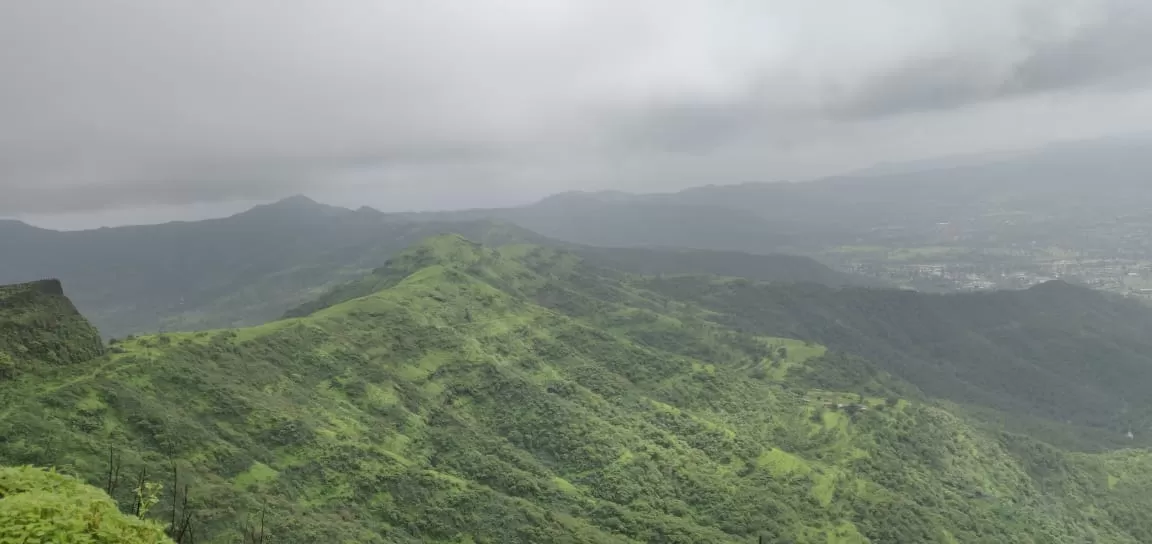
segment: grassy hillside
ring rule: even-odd
[[[151,515],[166,521],[176,503],[170,491],[186,483],[200,533],[214,542],[239,542],[245,522],[264,516],[271,542],[752,542],[762,535],[770,542],[1142,542],[1152,530],[1141,512],[1152,505],[1142,486],[1149,456],[1137,450],[1098,455],[1068,454],[1025,437],[983,430],[935,406],[894,397],[909,388],[850,357],[801,340],[738,332],[712,310],[644,288],[642,279],[589,265],[573,254],[525,244],[489,249],[455,236],[437,237],[399,256],[373,277],[335,292],[310,314],[253,328],[139,337],[115,344],[109,354],[80,366],[54,367],[0,385],[7,399],[0,411],[0,463],[69,466],[96,484],[106,481],[110,449],[117,453],[124,474],[149,474],[166,482],[175,466],[179,486],[167,486]],[[121,485],[116,499],[131,505],[131,490]]]

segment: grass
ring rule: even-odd
[[[797,456],[774,448],[765,451],[759,455],[756,461],[758,467],[768,469],[774,476],[803,475],[807,475],[811,473],[812,469],[808,462]]]
[[[827,352],[827,348],[821,345],[794,339],[771,337],[761,337],[759,338],[774,355],[763,360],[760,364],[766,370],[769,377],[774,380],[781,381],[785,379],[792,368],[801,365],[811,360],[822,356]]]
[[[238,475],[233,479],[232,483],[237,489],[246,490],[258,485],[274,481],[279,474],[279,472],[265,464],[256,461],[248,470]]]

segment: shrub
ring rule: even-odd
[[[46,470],[30,467],[2,467],[0,471],[0,542],[40,543],[133,544],[171,543],[158,524],[121,513],[111,498],[104,492],[88,485],[73,477]]]

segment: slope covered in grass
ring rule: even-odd
[[[56,367],[0,385],[10,400],[0,412],[0,463],[70,466],[96,483],[105,478],[109,448],[119,452],[125,473],[167,474],[173,465],[189,487],[201,533],[214,542],[238,542],[244,521],[265,512],[271,542],[743,542],[849,543],[876,542],[1141,542],[1152,528],[1140,512],[1152,503],[1140,487],[1148,456],[1140,450],[1097,455],[1068,454],[1026,437],[987,431],[928,403],[896,399],[905,385],[813,342],[738,331],[713,310],[642,287],[643,279],[589,265],[573,254],[528,244],[488,248],[454,236],[442,236],[409,250],[371,277],[337,290],[302,315],[253,328],[150,336],[119,342],[110,354],[78,367]],[[171,502],[165,494],[153,513],[167,520]]]

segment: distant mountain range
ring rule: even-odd
[[[206,328],[263,322],[319,293],[326,286],[356,277],[385,261],[388,255],[425,237],[450,230],[484,239],[485,232],[496,232],[489,222],[464,222],[451,224],[399,222],[371,209],[351,210],[318,204],[303,197],[294,197],[223,219],[62,232],[33,228],[16,222],[0,223],[0,282],[20,282],[46,277],[60,278],[68,287],[77,305],[107,334],[117,335],[145,331]]]
[[[336,285],[382,265],[396,251],[430,235],[455,232],[483,242],[521,241],[570,247],[585,256],[643,273],[715,273],[779,281],[809,281],[831,285],[877,285],[877,281],[835,272],[810,259],[780,254],[814,254],[824,248],[876,241],[913,246],[928,243],[940,222],[1003,222],[998,218],[1024,216],[1037,223],[1023,234],[1034,240],[1063,235],[1077,237],[1077,226],[1152,209],[1152,137],[1057,144],[1035,151],[938,160],[874,172],[800,183],[760,183],[701,187],[668,194],[635,195],[621,192],[563,193],[525,207],[420,213],[384,213],[368,208],[352,210],[319,204],[303,197],[293,197],[223,219],[67,232],[39,229],[16,221],[0,221],[0,283],[51,277],[63,278],[78,305],[108,334],[256,324],[271,319]],[[723,252],[709,254],[684,252],[689,249]]]
[[[342,282],[357,278],[384,264],[393,253],[435,234],[458,233],[486,243],[528,242],[567,247],[594,260],[643,273],[713,273],[745,276],[763,280],[816,282],[832,285],[876,285],[875,280],[836,272],[808,258],[789,255],[763,255],[671,249],[637,252],[580,246],[553,240],[499,219],[460,217],[442,221],[415,220],[366,208],[352,210],[320,204],[299,195],[223,219],[77,231],[51,231],[12,221],[0,223],[0,283],[29,281],[45,277],[60,278],[67,285],[74,301],[105,334],[114,336],[163,330],[192,330],[258,324],[277,317]]]
[[[636,195],[616,192],[562,193],[527,207],[409,214],[405,217],[438,221],[468,218],[501,218],[553,238],[594,245],[627,246],[682,246],[755,252],[804,252],[819,248],[862,243],[883,230],[893,243],[923,244],[938,223],[993,221],[1009,215],[1047,222],[1034,233],[1043,238],[1049,227],[1082,225],[1152,210],[1152,136],[1137,136],[1055,144],[1031,151],[972,155],[882,166],[856,173],[807,182],[754,183],[703,186],[673,193]]]

